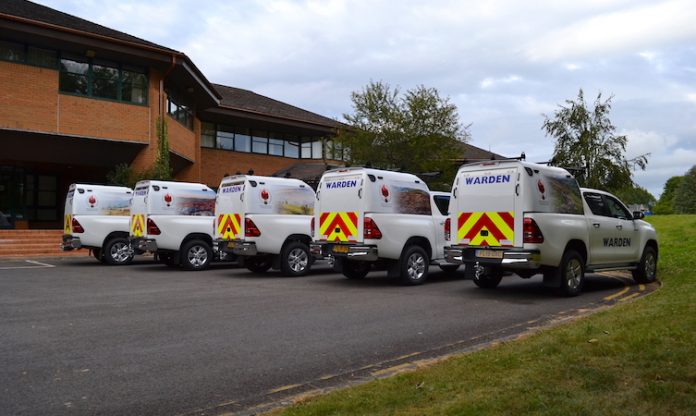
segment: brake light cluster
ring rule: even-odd
[[[84,229],[78,221],[78,220],[73,217],[71,223],[72,232],[75,233],[84,233]]]
[[[365,216],[364,221],[364,231],[363,235],[365,239],[382,239],[382,233],[373,219]]]
[[[524,218],[523,225],[523,243],[532,243],[539,244],[544,242],[544,238],[542,233],[536,222],[531,218]]]
[[[158,227],[154,221],[150,218],[148,218],[147,221],[147,234],[150,235],[160,235],[161,233],[160,229]]]
[[[445,241],[449,241],[451,236],[451,220],[448,216],[448,218],[446,218],[444,225],[444,237]]]
[[[245,220],[245,237],[257,237],[261,235],[261,233],[257,226],[255,224],[250,218],[246,217]]]

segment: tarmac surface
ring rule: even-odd
[[[657,287],[634,284],[627,274],[587,275],[583,294],[575,298],[562,298],[541,284],[541,275],[526,280],[513,276],[505,277],[497,290],[480,290],[460,272],[448,274],[433,266],[428,283],[415,287],[404,287],[383,272],[372,272],[365,280],[349,280],[320,264],[307,277],[287,278],[274,271],[258,275],[225,263],[203,272],[187,272],[154,263],[151,258],[139,258],[132,266],[106,267],[89,257],[43,259],[0,261],[0,407],[2,415],[184,415],[251,414],[304,393],[320,391],[393,374],[413,362],[467,350],[597,308],[637,297]]]

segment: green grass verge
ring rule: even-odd
[[[284,415],[463,415],[530,413],[552,415],[571,414],[575,415],[696,414],[696,216],[658,216],[648,219],[656,226],[660,241],[658,276],[664,286],[651,295],[523,339],[447,360],[431,368],[336,391],[275,412]]]

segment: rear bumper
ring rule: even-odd
[[[155,252],[158,250],[157,242],[153,239],[151,239],[140,237],[130,238],[130,243],[133,250],[138,250],[142,251]]]
[[[80,238],[70,235],[64,235],[62,239],[62,243],[60,245],[61,250],[65,251],[69,251],[82,248],[82,244]]]
[[[379,259],[377,247],[373,245],[355,244],[337,244],[325,242],[315,242],[310,244],[310,252],[312,256],[319,259],[331,256],[348,258],[352,260],[369,261],[375,261]]]
[[[444,248],[444,254],[446,259],[449,263],[464,264],[478,264],[494,266],[499,266],[512,269],[537,269],[541,266],[540,261],[540,254],[539,250],[510,249],[484,248],[489,251],[502,252],[501,258],[479,257],[476,252],[482,248],[473,248],[466,246],[449,246]]]
[[[253,242],[247,242],[239,240],[215,240],[213,243],[213,247],[215,251],[238,255],[239,256],[254,256],[258,254],[258,250],[256,244]]]

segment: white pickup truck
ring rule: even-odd
[[[129,228],[131,245],[137,249],[156,253],[159,259],[172,266],[180,266],[188,270],[202,270],[207,268],[213,259],[212,241],[215,192],[205,184],[167,181],[146,180],[136,184],[131,206]]]
[[[396,172],[364,168],[343,168],[325,172],[318,187],[313,226],[312,254],[318,258],[333,257],[336,270],[341,272],[350,279],[363,279],[373,266],[378,264],[387,268],[390,276],[399,276],[404,284],[414,285],[423,283],[427,279],[430,263],[438,264],[445,271],[454,271],[459,265],[446,263],[442,254],[445,242],[443,225],[446,217],[449,193],[429,192],[427,185],[414,175]]]
[[[71,184],[66,197],[64,221],[64,233],[61,246],[62,250],[67,251],[83,248],[89,248],[96,259],[110,265],[121,265],[130,263],[134,256],[128,240],[129,205],[134,192],[129,188],[124,187],[82,184]]]
[[[631,270],[635,279],[642,283],[655,281],[656,277],[658,242],[654,228],[642,219],[642,213],[632,213],[615,197],[605,192],[580,188],[574,178],[564,169],[517,161],[491,161],[466,165],[460,168],[455,179],[447,226],[453,230],[444,254],[451,262],[465,263],[478,287],[493,288],[498,285],[505,270],[514,272],[525,279],[542,272],[545,285],[558,288],[565,296],[575,296],[582,291],[585,271]]]
[[[300,276],[308,273],[313,260],[309,253],[309,244],[311,240],[310,224],[314,208],[315,194],[311,187],[301,180],[295,179],[245,175],[239,175],[224,178],[219,187],[215,207],[215,238],[214,245],[217,251],[237,255],[241,263],[250,270],[256,272],[264,272],[271,268],[280,269],[283,274],[289,276]]]

